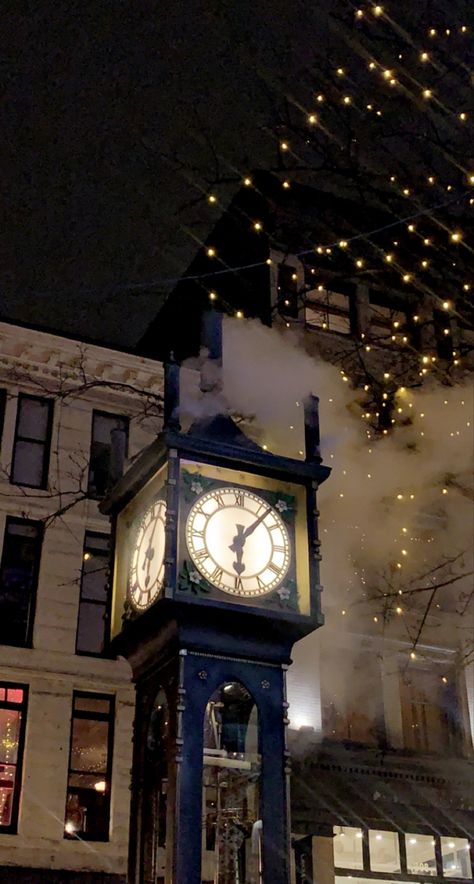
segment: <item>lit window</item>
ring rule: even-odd
[[[108,597],[107,595],[110,541],[109,536],[86,531],[84,546],[76,646],[76,652],[80,653],[98,655],[104,651],[105,632],[105,621]]]
[[[93,413],[91,446],[90,455],[88,491],[92,497],[102,497],[110,487],[113,454],[112,445],[112,434],[115,429],[123,432],[125,436],[125,448],[127,448],[129,422],[127,417],[95,411]]]
[[[17,824],[19,801],[21,786],[22,758],[23,753],[27,698],[27,687],[23,685],[13,685],[0,682],[0,832],[15,832]]]
[[[398,832],[379,830],[369,830],[370,867],[372,871],[387,872],[401,872]]]
[[[335,826],[333,843],[334,849],[334,867],[356,869],[363,869],[364,865],[363,860],[363,834],[361,828],[341,826]]]
[[[347,294],[330,290],[323,287],[311,291],[306,295],[305,320],[307,328],[319,328],[332,332],[347,335],[351,333],[350,307],[350,299]]]
[[[20,394],[18,402],[18,410],[10,481],[16,484],[38,488],[46,488],[48,475],[53,409],[53,400]]]
[[[446,837],[442,836],[440,840],[441,844],[443,875],[447,877],[464,878],[472,878],[472,873],[469,843],[467,839],[456,837]]]
[[[38,571],[42,539],[42,525],[38,522],[7,517],[5,531],[2,558],[0,568],[0,644],[23,646],[31,644]]]
[[[405,837],[407,864],[407,870],[409,874],[428,875],[437,875],[435,852],[435,838],[431,835],[411,833],[407,833]]]
[[[75,692],[73,700],[73,711],[64,833],[65,838],[81,837],[81,839],[107,841],[109,836],[110,796],[114,702],[113,697]]]

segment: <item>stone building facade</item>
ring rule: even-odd
[[[97,500],[113,474],[112,431],[117,428],[121,450],[131,459],[152,439],[158,427],[163,373],[160,363],[34,330],[0,323],[0,366],[3,414],[0,480],[0,532],[2,548],[0,590],[0,881],[4,884],[60,884],[124,884],[127,866],[134,695],[128,664],[102,654],[107,615],[108,520],[99,513]]]

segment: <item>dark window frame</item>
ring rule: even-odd
[[[21,715],[17,757],[15,766],[16,768],[12,805],[11,820],[10,824],[4,826],[0,824],[0,834],[17,834],[18,829],[19,809],[23,775],[23,764],[25,745],[26,723],[28,709],[29,689],[29,685],[21,683],[16,683],[5,681],[0,681],[0,688],[7,690],[23,690],[23,699],[21,703],[13,703],[7,700],[0,700],[0,708],[3,709],[21,710]]]
[[[23,487],[28,487],[43,490],[47,489],[50,462],[54,412],[54,400],[48,397],[43,397],[25,393],[19,393],[18,398],[14,437],[11,468],[10,475],[10,483]],[[43,457],[41,481],[39,485],[29,483],[20,481],[14,478],[16,457],[16,450],[18,442],[25,442],[43,446]],[[24,437],[19,435],[19,429],[22,403],[26,401],[33,401],[46,403],[48,408],[46,435],[44,440],[30,437]]]
[[[338,280],[328,279],[321,283],[322,289],[317,286],[312,288],[306,292],[304,301],[305,315],[305,328],[311,331],[323,331],[341,338],[347,338],[356,333],[357,323],[356,301],[357,295],[357,286],[351,282],[345,284]],[[331,316],[336,320],[346,320],[349,327],[345,331],[331,327]],[[330,303],[331,295],[346,297],[347,307]],[[306,310],[311,310],[314,314],[321,315],[321,323],[317,324],[307,318]],[[326,304],[322,300],[322,296],[318,301],[318,294],[326,297]]]
[[[105,828],[108,833],[104,836],[89,835],[86,831],[81,831],[77,834],[67,832],[65,827],[63,838],[67,840],[95,841],[105,843],[110,841],[111,809],[112,769],[114,740],[116,699],[115,695],[89,691],[74,690],[72,698],[68,760],[66,792],[65,823],[66,823],[67,797],[71,790],[69,784],[71,773],[88,773],[88,771],[78,770],[71,767],[71,760],[73,743],[74,721],[78,719],[108,722],[107,746],[107,766],[105,776],[105,780],[107,784],[107,800],[106,807],[107,819]],[[84,710],[76,710],[75,705],[76,700],[80,699],[103,700],[109,702],[109,712],[92,712]]]
[[[110,564],[110,556],[111,538],[110,534],[86,530],[84,535],[83,554],[78,612],[75,645],[75,653],[80,656],[97,657],[101,657],[106,656],[107,630],[107,624],[110,614],[110,592],[108,592],[105,601],[83,598],[84,559],[84,555],[88,549],[93,548],[93,543],[87,541],[95,538],[108,541],[108,561]],[[103,650],[98,652],[82,650],[78,649],[79,630],[81,606],[82,602],[102,607],[104,612],[104,621]],[[103,552],[102,548],[98,547],[97,552]]]
[[[126,438],[125,457],[128,457],[130,424],[130,417],[125,414],[121,414],[114,412],[109,412],[98,409],[93,409],[92,413],[89,458],[87,493],[88,497],[92,499],[101,499],[103,495],[94,490],[91,486],[92,451],[94,443],[94,424],[96,417],[109,418],[119,420],[125,422]]]
[[[8,527],[10,524],[31,525],[38,529],[38,533],[36,539],[37,547],[36,558],[32,574],[32,584],[30,592],[30,597],[28,609],[28,616],[25,634],[25,640],[21,644],[10,642],[1,641],[0,644],[18,647],[24,647],[31,648],[33,645],[33,634],[40,567],[44,534],[44,527],[43,523],[37,520],[25,519],[8,515],[5,521],[5,525],[0,563],[0,592],[5,556],[5,543],[8,536]]]

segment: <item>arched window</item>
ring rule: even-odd
[[[260,794],[259,784],[261,768],[259,749],[258,711],[252,695],[240,682],[225,682],[213,693],[207,704],[204,719],[203,798],[203,820],[202,883],[215,882],[219,884],[258,884],[261,880],[261,858],[260,851],[261,829]]]

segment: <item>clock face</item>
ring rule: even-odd
[[[139,523],[132,552],[129,579],[129,598],[131,603],[136,610],[142,611],[149,607],[155,600],[163,585],[164,573],[166,505],[164,500],[157,500],[146,510]]]
[[[186,525],[186,540],[189,554],[196,569],[214,586],[223,591],[240,597],[265,595],[279,586],[287,574],[290,565],[291,547],[288,531],[277,509],[252,491],[242,487],[221,487],[201,495],[190,510]]]

